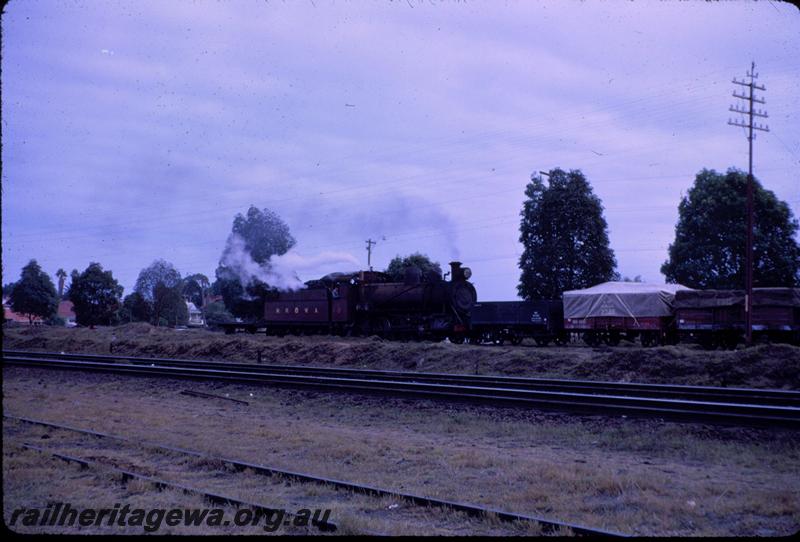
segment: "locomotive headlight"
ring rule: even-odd
[[[467,280],[471,277],[472,273],[470,268],[466,267],[464,267],[463,270],[463,275],[465,279],[466,280]]]

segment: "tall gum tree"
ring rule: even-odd
[[[533,174],[525,192],[526,198],[521,212],[520,239],[524,249],[519,261],[521,275],[517,290],[522,299],[559,299],[564,290],[585,288],[614,278],[616,263],[614,254],[609,246],[608,227],[603,215],[602,203],[581,171],[556,168],[547,173],[547,185],[540,176]]]
[[[274,212],[266,208],[260,210],[252,204],[244,215],[240,213],[234,217],[231,233],[228,238],[215,273],[215,281],[212,287],[214,293],[222,296],[226,309],[236,316],[251,319],[260,317],[264,300],[270,293],[270,286],[253,277],[243,285],[242,275],[248,274],[242,269],[232,269],[226,262],[231,251],[242,249],[235,241],[237,237],[243,241],[243,249],[249,256],[257,265],[266,266],[272,256],[285,254],[296,244],[295,238],[291,235],[288,225]]]
[[[183,283],[180,273],[176,270],[173,264],[162,259],[157,259],[149,266],[141,270],[134,287],[134,292],[138,293],[148,304],[152,323],[157,326],[166,321],[167,325],[174,325],[185,324],[188,320],[188,311],[182,295]]]
[[[740,289],[745,287],[746,209],[747,173],[731,168],[724,174],[708,169],[701,170],[696,176],[693,186],[679,204],[679,217],[675,231],[675,239],[669,247],[669,256],[660,269],[668,281],[682,284],[693,288]],[[755,287],[770,287],[793,286],[800,284],[800,248],[797,241],[798,224],[786,202],[779,200],[772,191],[764,189],[758,180],[754,178],[754,241],[753,245],[754,267],[753,278]]]

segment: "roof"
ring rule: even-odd
[[[691,289],[679,284],[664,284],[633,282],[617,281],[609,281],[585,289],[565,291],[564,295],[618,294],[633,293],[652,293],[663,292],[674,295],[677,290],[689,290]]]
[[[67,318],[75,318],[74,306],[72,302],[68,300],[61,300],[58,306],[57,313],[58,317]]]
[[[23,315],[12,311],[10,307],[5,303],[3,304],[4,318],[5,320],[27,324],[29,323],[29,319],[27,315]],[[33,323],[37,323],[42,321],[40,317],[34,315],[33,319]]]

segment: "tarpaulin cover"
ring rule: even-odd
[[[745,290],[692,290],[690,291],[681,291],[676,294],[674,304],[675,308],[697,308],[720,307],[738,305],[744,305],[745,299]],[[753,288],[753,306],[791,306],[800,307],[800,288]]]
[[[678,284],[652,284],[629,282],[606,282],[586,289],[563,292],[564,317],[570,319],[596,317],[650,317],[671,316],[673,301],[678,290],[686,290],[686,287]]]

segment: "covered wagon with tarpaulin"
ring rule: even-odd
[[[678,292],[674,302],[678,329],[683,341],[695,341],[708,348],[724,347],[735,348],[737,344],[744,341],[746,324],[745,305],[745,290],[692,290]],[[800,343],[800,288],[774,287],[770,288],[754,288],[752,304],[752,333],[754,341],[763,341]]]
[[[563,292],[564,325],[566,332],[581,333],[585,342],[593,347],[603,342],[614,347],[623,339],[632,341],[639,337],[643,346],[676,343],[677,337],[673,307],[676,291],[688,289],[680,284],[654,284],[611,281],[585,289],[567,291]]]

